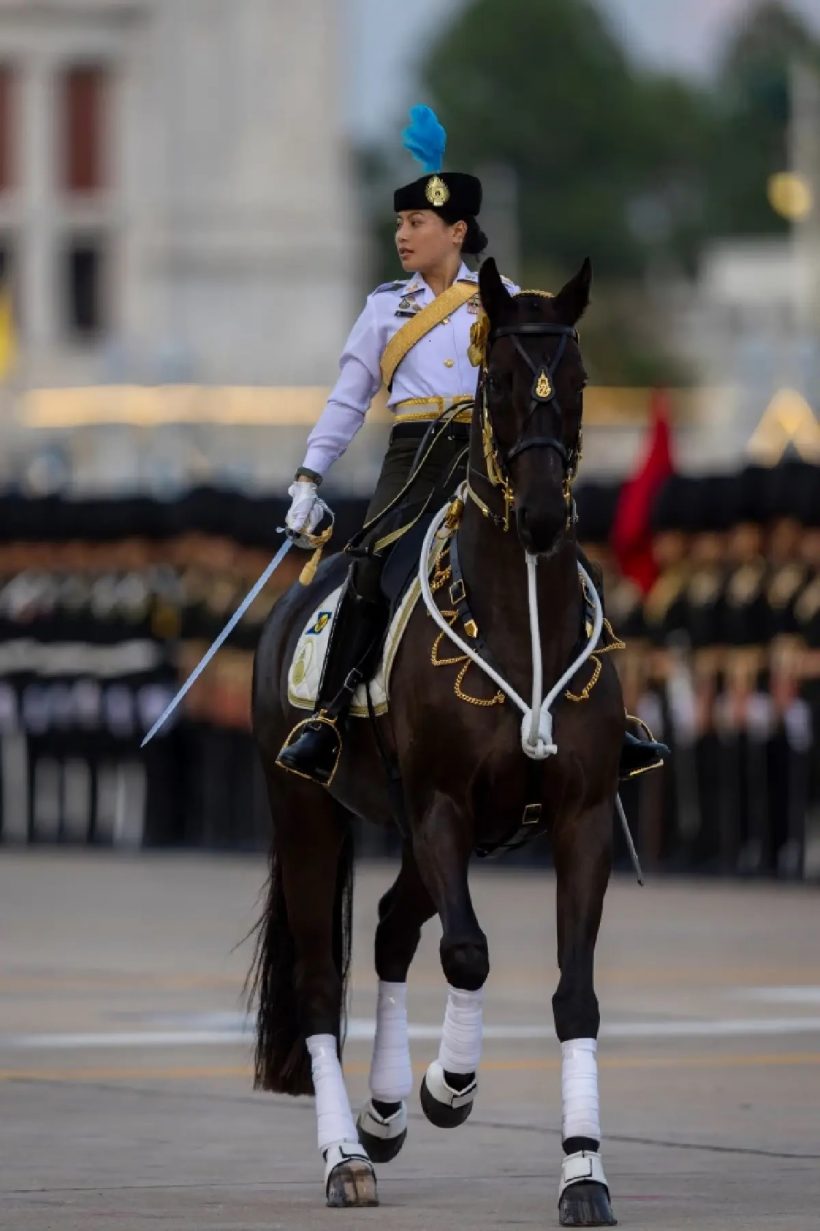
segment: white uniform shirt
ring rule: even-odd
[[[436,298],[423,277],[418,273],[406,281],[389,282],[378,287],[370,295],[347,340],[340,361],[340,374],[323,412],[309,436],[304,466],[323,475],[345,450],[362,425],[367,409],[382,383],[380,360],[390,338],[418,311]],[[410,398],[474,396],[478,374],[467,357],[471,327],[479,311],[478,276],[462,263],[456,279],[476,284],[476,294],[417,342],[397,366],[387,404],[392,407]],[[514,293],[519,289],[504,278],[507,289]]]

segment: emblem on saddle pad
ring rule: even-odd
[[[302,684],[306,676],[313,658],[313,645],[309,642],[304,642],[293,664],[292,673],[293,681],[297,686]]]
[[[319,635],[325,628],[333,616],[333,611],[322,611],[318,613],[316,621],[307,631],[307,635]]]

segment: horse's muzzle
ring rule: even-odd
[[[563,507],[557,512],[542,510],[536,510],[526,505],[520,505],[516,511],[516,521],[518,537],[525,550],[532,555],[548,556],[556,549],[566,527],[566,512]]]

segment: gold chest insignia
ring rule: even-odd
[[[399,303],[395,311],[395,316],[414,316],[420,309],[421,305],[413,299],[408,296],[404,296]]]
[[[425,196],[428,202],[435,207],[443,206],[450,199],[450,192],[445,182],[438,175],[434,175],[429,178],[425,187]]]
[[[472,366],[478,367],[484,362],[490,322],[486,314],[482,312],[472,325],[470,331],[470,344],[468,348],[468,359]]]

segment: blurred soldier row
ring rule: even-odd
[[[294,580],[302,561],[292,552],[166,728],[140,753],[139,741],[223,626],[279,544],[285,508],[279,501],[199,488],[173,504],[143,498],[84,501],[0,499],[0,835],[6,841],[265,847],[269,822],[264,787],[248,730],[252,652],[262,622],[279,592]],[[608,615],[627,648],[616,655],[628,707],[674,748],[670,766],[625,784],[623,795],[647,867],[795,877],[820,874],[820,468],[787,462],[772,470],[748,468],[735,475],[669,478],[653,502],[649,525],[656,577],[645,594],[620,572],[610,543],[619,485],[586,483],[577,489],[580,538],[604,572]],[[338,545],[345,541],[362,520],[361,504],[336,500]],[[370,849],[383,850],[391,841],[368,829],[360,836]]]
[[[623,799],[637,827],[645,863],[675,869],[802,877],[820,873],[820,467],[788,461],[772,469],[749,467],[737,474],[668,478],[651,509],[651,549],[659,574],[645,594],[619,572],[609,541],[619,493],[617,487],[589,485],[579,490],[580,533],[605,571],[609,618],[627,644],[619,662],[627,709],[640,715],[674,750],[667,770],[627,784]]]
[[[288,558],[181,708],[143,753],[138,744],[280,545],[285,503],[202,488],[173,503],[144,498],[73,501],[0,496],[0,837],[7,842],[55,841],[139,846],[160,843],[243,847],[264,845],[269,824],[263,785],[248,731],[252,653],[261,623],[281,589],[294,580],[301,561]],[[362,510],[350,509],[340,531],[351,535]]]

